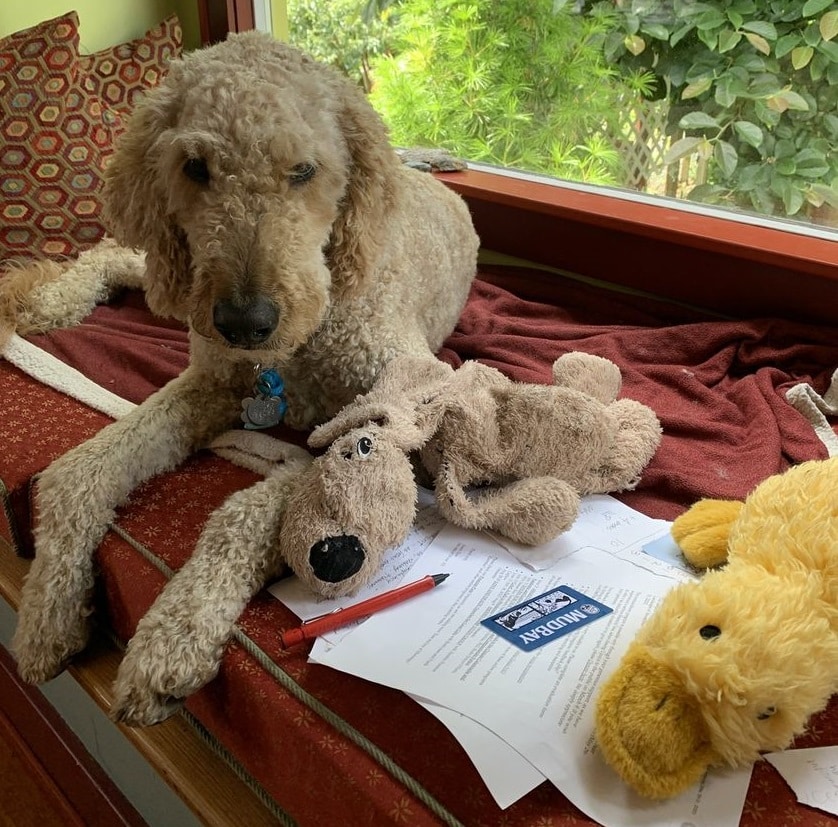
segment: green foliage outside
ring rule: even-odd
[[[591,9],[618,9],[621,27],[607,37],[605,48],[608,59],[630,71],[649,68],[659,77],[659,89],[670,98],[669,131],[676,138],[665,159],[673,164],[688,156],[706,170],[706,178],[688,196],[699,201],[732,205],[767,214],[816,218],[838,207],[838,14],[834,0],[733,0],[729,2],[696,2],[692,0],[611,0],[593,5]]]
[[[395,144],[443,146],[469,159],[595,183],[621,183],[621,126],[632,122],[639,97],[668,99],[667,133],[673,138],[666,159],[671,168],[689,160],[693,200],[736,206],[765,214],[798,217],[835,225],[838,206],[838,11],[833,0],[590,0],[581,5],[564,0],[288,0],[293,41],[315,56],[339,67],[364,87],[388,124]]]
[[[290,36],[293,43],[317,59],[334,66],[354,80],[368,92],[372,85],[370,64],[373,58],[389,50],[389,39],[392,29],[390,16],[385,6],[389,4],[381,0],[376,4],[359,0],[289,0],[288,7]]]
[[[374,83],[370,98],[389,126],[395,143],[402,145],[427,145],[447,148],[471,160],[547,173],[557,176],[600,183],[614,183],[620,159],[603,126],[615,120],[644,77],[621,76],[603,60],[602,41],[612,25],[612,13],[581,16],[551,0],[404,0],[394,6],[398,17],[390,53],[373,61]]]

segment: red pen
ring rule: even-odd
[[[348,607],[336,610],[303,623],[298,627],[281,633],[280,642],[283,648],[288,648],[306,640],[310,640],[349,623],[369,616],[382,609],[387,608],[431,589],[443,582],[450,575],[446,574],[427,575],[418,580],[383,593]]]

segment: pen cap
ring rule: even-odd
[[[299,627],[290,629],[280,634],[280,643],[283,648],[289,648],[297,645],[301,643],[305,640],[305,635],[303,629]]]

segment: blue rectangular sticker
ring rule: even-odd
[[[523,650],[530,651],[559,638],[612,612],[611,608],[567,586],[560,586],[514,606],[481,621],[482,625]]]
[[[695,574],[696,570],[689,565],[671,534],[667,534],[643,546],[642,549],[645,553],[653,557],[669,564],[676,568],[691,574]]]

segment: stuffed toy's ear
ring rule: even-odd
[[[455,375],[454,368],[432,356],[399,355],[390,360],[381,371],[374,390],[375,395],[379,398],[398,401],[403,411],[412,411],[413,426],[418,430],[420,442],[413,447],[419,447],[432,437],[449,407],[451,398],[458,395],[452,392],[450,383]]]
[[[393,198],[392,182],[398,178],[400,162],[389,142],[386,127],[361,92],[354,85],[342,79],[334,91],[340,98],[339,123],[350,154],[350,176],[339,216],[333,225],[327,256],[337,291],[348,296],[359,290],[366,275],[375,272],[375,264],[385,240],[384,229]]]
[[[454,373],[451,367],[431,356],[399,355],[390,360],[381,370],[373,388],[368,394],[360,396],[343,408],[334,418],[315,429],[308,441],[309,446],[316,449],[327,446],[340,436],[367,423],[374,422],[387,428],[403,450],[410,451],[421,446],[434,432],[426,425],[431,413],[424,410],[436,398],[435,394]],[[421,408],[422,424],[415,420]]]
[[[308,445],[314,449],[324,448],[351,431],[369,424],[375,424],[387,433],[388,439],[406,453],[419,448],[427,441],[427,437],[416,425],[410,417],[398,408],[375,402],[359,404],[351,403],[328,422],[316,428],[309,437]]]
[[[426,398],[442,388],[454,375],[454,368],[433,356],[425,355],[419,356],[408,354],[400,354],[389,360],[381,370],[375,384],[374,392],[379,398],[391,401],[398,401],[406,407],[414,405],[414,400]]]
[[[150,307],[156,314],[185,320],[188,313],[186,300],[189,293],[191,259],[185,236],[168,213],[169,198],[168,183],[160,158],[167,154],[180,97],[174,82],[167,82],[178,73],[178,63],[173,63],[168,78],[138,104],[125,132],[117,142],[115,153],[105,173],[103,200],[109,232],[124,246],[142,249],[146,252],[146,296]]]
[[[308,440],[308,445],[314,449],[324,448],[332,443],[341,436],[357,428],[369,423],[384,425],[388,424],[399,413],[393,406],[374,400],[366,401],[364,397],[359,397],[356,401],[348,404],[330,420],[315,428]]]

